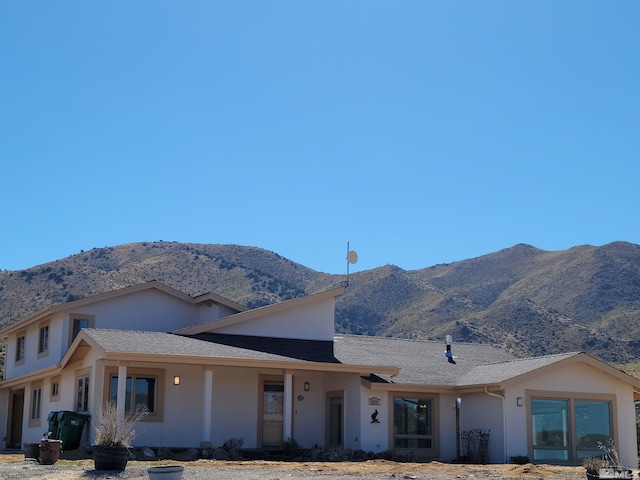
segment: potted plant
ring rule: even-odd
[[[613,439],[610,438],[605,445],[598,440],[598,446],[603,452],[603,457],[586,457],[582,464],[586,471],[587,480],[593,480],[603,478],[612,478],[629,479],[633,478],[633,474],[632,470],[625,467],[620,463],[619,456],[614,444]]]
[[[599,474],[600,468],[606,467],[609,464],[601,457],[586,457],[583,459],[582,466],[585,467],[587,480],[594,480],[599,479]]]
[[[97,416],[95,444],[92,448],[95,470],[116,470],[123,471],[130,457],[130,447],[136,433],[133,425],[150,413],[143,407],[137,407],[135,414],[125,415],[124,419],[119,419],[115,402],[111,401],[105,404]]]
[[[599,469],[599,477],[604,478],[612,478],[629,479],[633,478],[633,474],[632,470],[625,467],[620,463],[620,459],[612,438],[609,438],[606,444],[598,441],[598,446],[604,453],[604,459],[607,464]]]

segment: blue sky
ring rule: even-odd
[[[321,272],[344,273],[347,241],[360,257],[352,272],[390,264],[412,269],[476,257],[524,242],[549,251],[586,244],[599,245],[618,240],[640,243],[638,222],[640,146],[640,1],[434,1],[323,0],[45,1],[0,2],[0,269],[24,269],[96,247],[157,240],[202,243],[230,243],[262,247]]]

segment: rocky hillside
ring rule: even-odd
[[[580,350],[610,362],[623,363],[640,360],[640,246],[621,241],[600,247],[582,246],[562,251],[548,252],[523,244],[477,258],[410,271],[389,265],[351,275],[348,291],[337,303],[337,332],[443,340],[446,334],[452,334],[455,341],[484,342],[500,345],[521,356]],[[7,325],[48,306],[155,279],[194,296],[211,291],[250,307],[255,307],[338,286],[345,276],[320,273],[261,248],[232,245],[205,245],[170,242],[147,242],[95,249],[26,270],[0,272],[0,324]]]

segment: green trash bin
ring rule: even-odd
[[[58,439],[62,440],[62,450],[73,450],[79,448],[84,426],[89,420],[91,416],[69,411],[60,411],[57,416],[58,422],[58,430],[59,434]]]
[[[48,414],[47,420],[48,422],[48,437],[46,438],[53,439],[59,439],[58,432],[58,412],[53,411]]]

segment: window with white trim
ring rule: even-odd
[[[49,346],[49,324],[45,325],[42,325],[39,330],[38,353],[38,357],[45,356],[48,354]]]
[[[61,378],[60,376],[56,376],[51,379],[50,388],[50,401],[54,402],[55,401],[59,401],[60,399],[60,384]]]
[[[83,375],[76,378],[76,407],[75,411],[78,413],[85,413],[89,411],[89,391],[90,379],[89,375]]]
[[[16,365],[23,364],[25,360],[26,341],[26,337],[24,333],[17,335],[16,342],[16,346],[15,363]]]
[[[39,424],[41,420],[42,404],[42,385],[38,385],[36,386],[32,386],[31,393],[31,400],[29,414],[29,422],[31,426]]]

